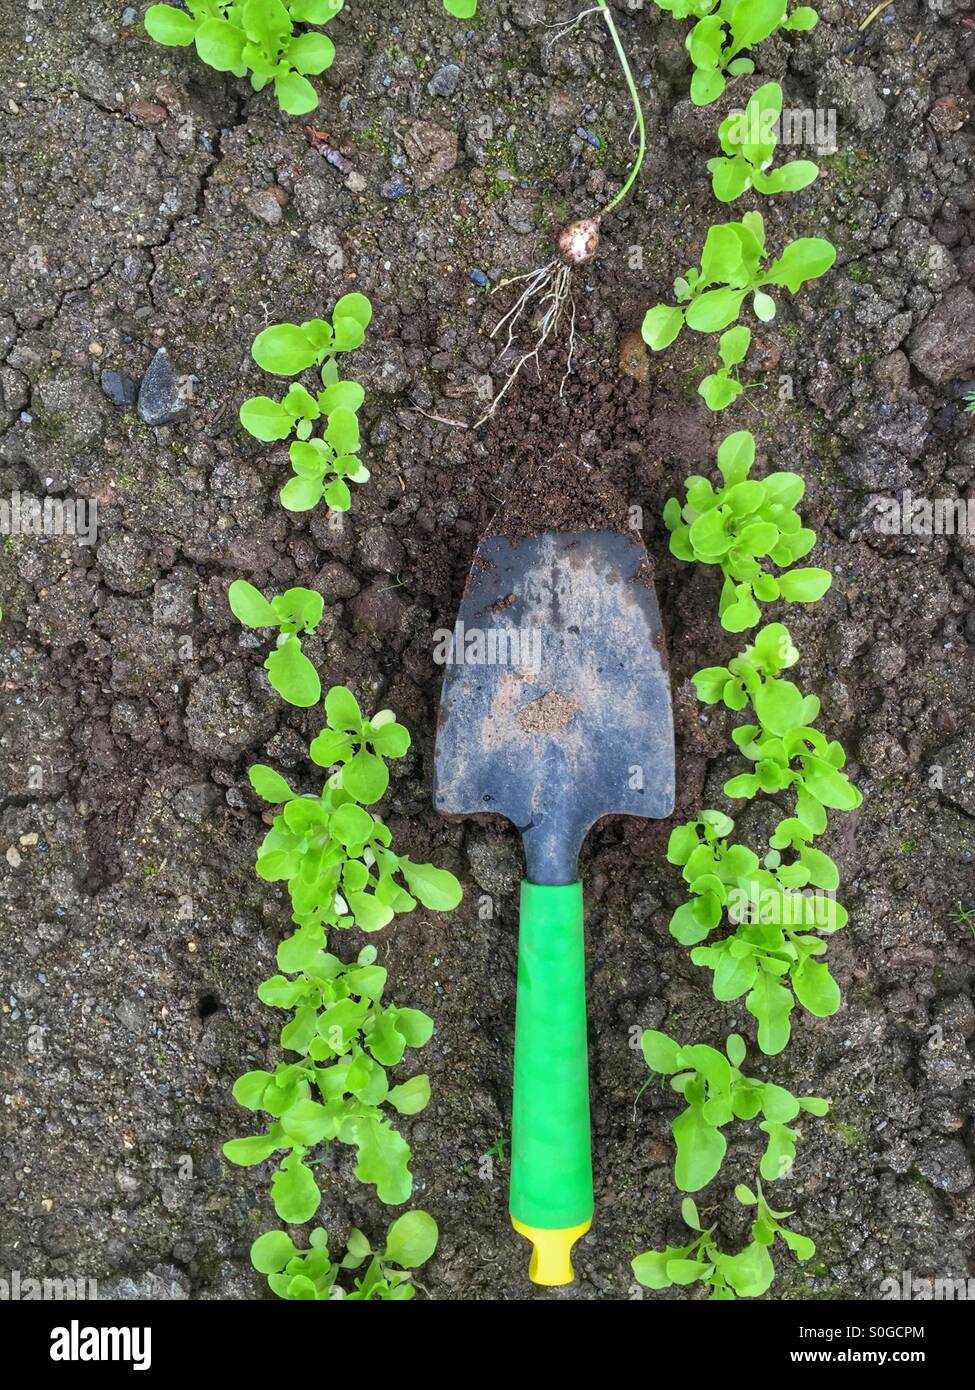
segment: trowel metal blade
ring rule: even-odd
[[[674,802],[674,742],[666,652],[648,553],[638,534],[624,529],[548,531],[537,535],[488,534],[476,553],[457,620],[443,686],[436,752],[434,803],[442,813],[496,812],[508,817],[522,833],[531,882],[573,882],[581,842],[594,821],[611,813],[660,818],[670,815]]]

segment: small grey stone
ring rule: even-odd
[[[381,525],[375,525],[367,529],[360,539],[357,549],[358,557],[368,569],[389,574],[397,574],[402,567],[405,559],[405,552],[401,543],[388,527]]]
[[[145,1023],[145,1008],[141,1000],[136,996],[127,996],[118,1003],[114,1010],[115,1017],[129,1033],[140,1033]]]
[[[401,175],[396,173],[383,183],[380,191],[383,198],[393,201],[400,199],[410,192],[410,186]]]
[[[948,290],[908,340],[907,350],[912,364],[934,385],[940,385],[971,370],[975,365],[975,294],[962,285]]]
[[[461,69],[459,65],[452,63],[439,68],[428,85],[428,91],[432,97],[449,97],[455,92],[461,77]]]
[[[133,532],[114,529],[96,551],[97,561],[106,584],[117,592],[133,595],[144,593],[153,586],[158,576],[158,566],[143,538]]]
[[[964,1191],[972,1184],[973,1178],[972,1164],[962,1140],[958,1138],[937,1138],[925,1143],[918,1156],[917,1167],[921,1174],[929,1180],[935,1188],[948,1193],[959,1193]]]
[[[135,404],[138,394],[138,387],[132,379],[122,373],[112,369],[104,369],[100,376],[100,382],[103,392],[114,405],[121,407]]]
[[[516,891],[523,875],[520,850],[515,835],[503,835],[473,827],[467,841],[466,850],[472,873],[477,883],[496,900],[511,895]]]
[[[179,385],[166,348],[160,347],[151,362],[143,378],[138,395],[138,414],[145,424],[156,427],[175,422],[186,413],[187,405],[180,392]]]
[[[282,219],[282,206],[275,194],[269,189],[261,189],[248,196],[245,202],[246,207],[257,217],[268,225],[277,225]]]
[[[212,783],[200,782],[182,788],[176,795],[173,803],[176,814],[182,819],[197,824],[203,822],[220,801],[220,789]]]
[[[889,684],[904,668],[907,658],[905,649],[897,643],[881,640],[871,645],[866,653],[865,668],[873,683],[881,686]]]
[[[191,748],[201,755],[222,761],[232,761],[244,750],[252,747],[268,736],[276,723],[276,706],[269,694],[254,695],[239,663],[233,663],[215,674],[200,677],[193,685],[186,705],[186,731]]]
[[[179,572],[175,572],[165,579],[161,579],[156,583],[153,594],[153,620],[156,625],[185,629],[192,624],[194,615],[194,601],[191,575]]]

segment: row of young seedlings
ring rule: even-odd
[[[344,9],[345,0],[185,0],[186,9],[163,3],[151,5],[145,15],[145,29],[152,39],[167,47],[193,47],[203,64],[238,78],[248,77],[255,93],[271,87],[282,111],[291,115],[306,115],[318,108],[319,96],[309,78],[329,70],[335,59],[335,46],[329,35],[319,32]],[[467,19],[475,15],[478,0],[443,0],[444,10],[454,18]]]
[[[302,649],[302,637],[316,631],[324,613],[323,595],[300,586],[269,598],[245,580],[236,580],[227,591],[232,613],[248,628],[276,631],[276,641],[264,664],[270,683],[284,701],[300,709],[323,708],[324,724],[309,746],[309,757],[323,779],[319,791],[298,793],[277,770],[259,763],[248,770],[253,790],[277,811],[257,855],[256,872],[264,882],[286,885],[296,930],[277,947],[277,972],[258,987],[260,1001],[290,1014],[279,1035],[285,1057],[272,1070],[254,1069],[239,1077],[232,1091],[241,1107],[266,1116],[264,1132],[226,1142],[223,1153],[234,1165],[255,1166],[274,1158],[270,1198],[285,1227],[303,1227],[317,1216],[323,1199],[316,1175],[331,1144],[355,1149],[355,1178],[374,1187],[380,1202],[398,1207],[412,1194],[411,1150],[392,1117],[417,1115],[431,1100],[427,1074],[389,1077],[432,1037],[434,1022],[426,1013],[387,1000],[387,974],[370,944],[348,961],[328,949],[330,933],[353,928],[374,933],[420,904],[435,912],[450,912],[461,900],[461,886],[451,873],[397,853],[388,828],[374,810],[389,788],[388,762],[407,754],[411,735],[388,708],[366,718],[351,690],[337,685],[323,695],[319,673]],[[358,456],[361,385],[339,378],[338,357],[362,344],[372,313],[367,298],[351,294],[338,301],[332,319],[271,326],[258,336],[251,351],[258,364],[278,377],[296,377],[312,368],[320,377],[312,389],[295,382],[281,399],[257,396],[241,407],[241,422],[259,440],[290,439],[294,478],[282,489],[281,500],[290,510],[303,511],[323,502],[337,512],[350,506],[349,485],[369,477]],[[326,1227],[316,1226],[301,1247],[288,1229],[270,1229],[253,1243],[250,1260],[277,1295],[288,1300],[403,1300],[414,1296],[413,1273],[435,1250],[439,1232],[432,1215],[413,1209],[393,1222],[380,1249],[354,1228],[342,1256],[331,1255]]]
[[[710,809],[671,832],[667,859],[681,868],[689,897],[671,917],[670,932],[712,976],[713,995],[719,1002],[741,1000],[756,1022],[758,1047],[767,1057],[781,1054],[790,1039],[792,1014],[797,1004],[816,1017],[832,1016],[840,1006],[840,991],[824,960],[829,936],[847,923],[847,911],[832,897],[840,882],[836,864],[813,843],[827,831],[827,810],[853,810],[862,799],[844,771],[845,750],[817,727],[820,702],[783,675],[800,658],[787,627],[775,621],[760,627],[750,644],[724,666],[707,667],[692,678],[700,701],[746,715],[731,737],[750,767],[725,783],[724,792],[732,801],[786,794],[792,802],[762,851],[736,841],[732,817]],[[737,1253],[722,1250],[714,1225],[705,1225],[692,1195],[684,1197],[680,1211],[691,1234],[685,1243],[645,1252],[631,1262],[637,1282],[653,1290],[702,1283],[716,1301],[763,1295],[775,1279],[770,1249],[779,1238],[801,1262],[815,1254],[814,1241],[784,1224],[792,1213],[774,1209],[762,1188],[791,1174],[799,1133],[793,1123],[803,1115],[823,1116],[830,1103],[745,1074],[746,1044],[738,1033],[728,1036],[723,1051],[704,1044],[684,1044],[650,1029],[641,1038],[650,1080],[667,1078],[685,1104],[671,1125],[676,1147],[674,1179],[679,1192],[696,1194],[718,1176],[726,1154],[725,1128],[734,1121],[757,1122],[766,1144],[754,1185],[736,1184],[736,1200],[752,1211],[751,1240]],[[682,560],[717,565],[723,575],[718,618],[727,632],[748,633],[761,623],[761,605],[775,600],[814,603],[828,590],[832,575],[818,567],[796,567],[817,541],[796,510],[805,490],[801,476],[783,470],[752,479],[756,440],[745,430],[725,438],[717,453],[720,486],[704,477],[687,478],[684,499],[670,498],[664,513],[672,553]],[[685,327],[704,333],[720,332],[719,365],[697,388],[711,410],[723,409],[746,390],[736,374],[750,347],[751,331],[736,321],[747,298],[757,319],[767,323],[776,313],[769,286],[796,290],[831,267],[836,249],[820,238],[800,238],[768,264],[763,218],[751,211],[739,221],[710,227],[699,266],[674,282],[675,305],[658,305],[647,312],[642,335],[654,351],[664,350]],[[698,16],[688,44],[695,67],[691,99],[703,106],[722,93],[726,77],[754,70],[753,61],[736,56],[777,28],[810,29],[817,19],[805,6],[788,15],[781,0],[656,0],[678,17]],[[743,113],[727,117],[718,132],[723,155],[709,162],[714,194],[725,203],[749,189],[768,194],[800,190],[818,177],[816,165],[800,159],[772,169],[776,143],[771,124],[782,109],[782,88],[772,82],[757,89]]]

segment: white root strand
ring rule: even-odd
[[[526,365],[533,360],[540,378],[540,352],[556,331],[568,308],[569,322],[569,339],[566,369],[560,387],[560,396],[564,396],[566,383],[572,372],[576,335],[576,306],[571,287],[571,268],[557,258],[543,267],[506,280],[494,288],[528,280],[527,285],[512,308],[506,313],[490,335],[494,337],[507,326],[507,340],[499,356],[499,362],[514,347],[514,336],[520,321],[534,301],[542,313],[535,344],[518,359],[490,406],[473,427],[477,428],[491,417]]]

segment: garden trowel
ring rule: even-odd
[[[521,886],[509,1214],[516,1230],[534,1243],[529,1275],[538,1284],[559,1285],[572,1281],[571,1246],[590,1228],[594,1207],[590,1136],[582,884],[577,880],[579,850],[587,831],[609,813],[662,818],[672,813],[674,793],[674,744],[667,663],[649,556],[620,499],[583,464],[562,451],[551,464],[527,473],[493,522],[475,555],[448,654],[436,747],[434,805],[445,814],[500,813],[520,830],[528,870]]]

